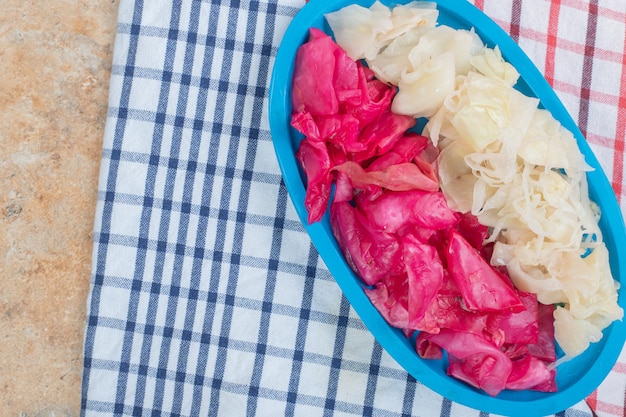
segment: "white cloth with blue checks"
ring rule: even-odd
[[[134,415],[175,416],[379,416],[486,415],[446,400],[407,375],[377,344],[350,306],[312,246],[291,205],[275,157],[267,119],[267,96],[273,59],[285,28],[304,2],[292,0],[170,1],[121,0],[111,79],[109,109],[102,160],[85,343],[82,413],[86,416]],[[560,414],[568,416],[588,416],[590,410],[582,403]]]

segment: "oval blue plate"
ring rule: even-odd
[[[302,136],[290,126],[291,104],[291,86],[296,50],[307,39],[310,26],[332,33],[324,20],[324,14],[354,3],[369,7],[374,0],[312,0],[297,13],[287,30],[276,55],[269,92],[269,122],[275,150],[286,186],[299,217],[322,258],[352,306],[380,344],[404,369],[420,382],[448,399],[470,407],[488,412],[514,416],[545,415],[560,412],[584,399],[603,381],[618,358],[625,340],[626,328],[623,322],[615,322],[605,330],[601,341],[592,345],[585,353],[560,366],[557,371],[558,393],[505,390],[496,397],[492,397],[446,375],[446,364],[441,360],[423,360],[416,354],[413,343],[398,330],[389,326],[373,306],[362,290],[362,283],[345,262],[330,228],[328,213],[321,222],[309,225],[304,204],[306,180],[295,158],[295,153]],[[580,131],[555,93],[532,62],[511,38],[487,16],[468,2],[456,0],[438,0],[439,23],[453,27],[467,29],[474,28],[483,41],[490,46],[498,45],[505,59],[517,69],[521,76],[516,88],[525,94],[539,98],[542,106],[550,111],[561,124],[573,132],[587,161],[595,170],[588,174],[590,196],[602,209],[600,226],[611,257],[611,267],[614,277],[621,282],[626,271],[626,257],[618,255],[618,248],[626,248],[626,235],[623,217],[611,186]],[[622,286],[619,295],[620,305],[624,307],[626,286]],[[382,0],[383,4],[391,5],[399,3]]]

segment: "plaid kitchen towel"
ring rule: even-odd
[[[82,410],[84,416],[134,415],[198,416],[483,416],[487,414],[455,404],[429,390],[402,370],[375,341],[349,305],[310,242],[290,202],[275,157],[267,119],[267,95],[273,60],[285,29],[304,2],[295,0],[207,0],[159,1],[121,0],[110,84],[109,109],[104,140],[94,238],[93,262],[85,338]],[[476,4],[513,36],[544,73],[584,132],[610,179],[624,211],[624,151],[626,116],[625,2],[619,1],[476,0]],[[598,415],[624,415],[626,373],[626,357],[622,357],[608,378],[587,400],[558,415],[585,416]]]

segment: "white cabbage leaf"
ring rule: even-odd
[[[337,11],[325,14],[325,18],[331,29],[336,41],[347,53],[353,60],[366,59],[374,59],[379,53],[384,48],[399,36],[418,27],[435,27],[438,13],[434,3],[416,1],[403,5],[399,5],[391,9],[376,0],[369,8],[354,4],[345,7]]]
[[[393,29],[393,23],[391,19],[391,11],[386,7],[377,1],[369,8],[354,4],[347,6],[337,11],[329,13],[324,16],[332,31],[336,41],[346,52],[352,59],[357,60],[375,56],[383,45],[377,38],[382,33],[389,31]]]
[[[515,68],[509,63],[504,60],[498,47],[493,48],[484,47],[481,52],[473,55],[470,62],[473,68],[478,72],[491,79],[499,81],[509,86],[514,86],[519,77],[519,74]]]

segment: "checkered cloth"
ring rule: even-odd
[[[109,110],[103,149],[85,342],[82,415],[247,416],[410,416],[485,416],[441,397],[410,377],[384,352],[357,317],[312,246],[290,202],[274,154],[267,118],[267,95],[273,59],[287,25],[304,3],[300,0],[185,0],[173,2],[121,0],[111,79]],[[608,175],[625,211],[624,154],[626,115],[625,3],[620,0],[511,0],[476,0],[476,4],[514,36],[544,73],[582,129]],[[626,377],[626,358],[624,354],[612,373],[591,397],[558,415],[591,416],[588,403],[598,415],[624,415]]]

